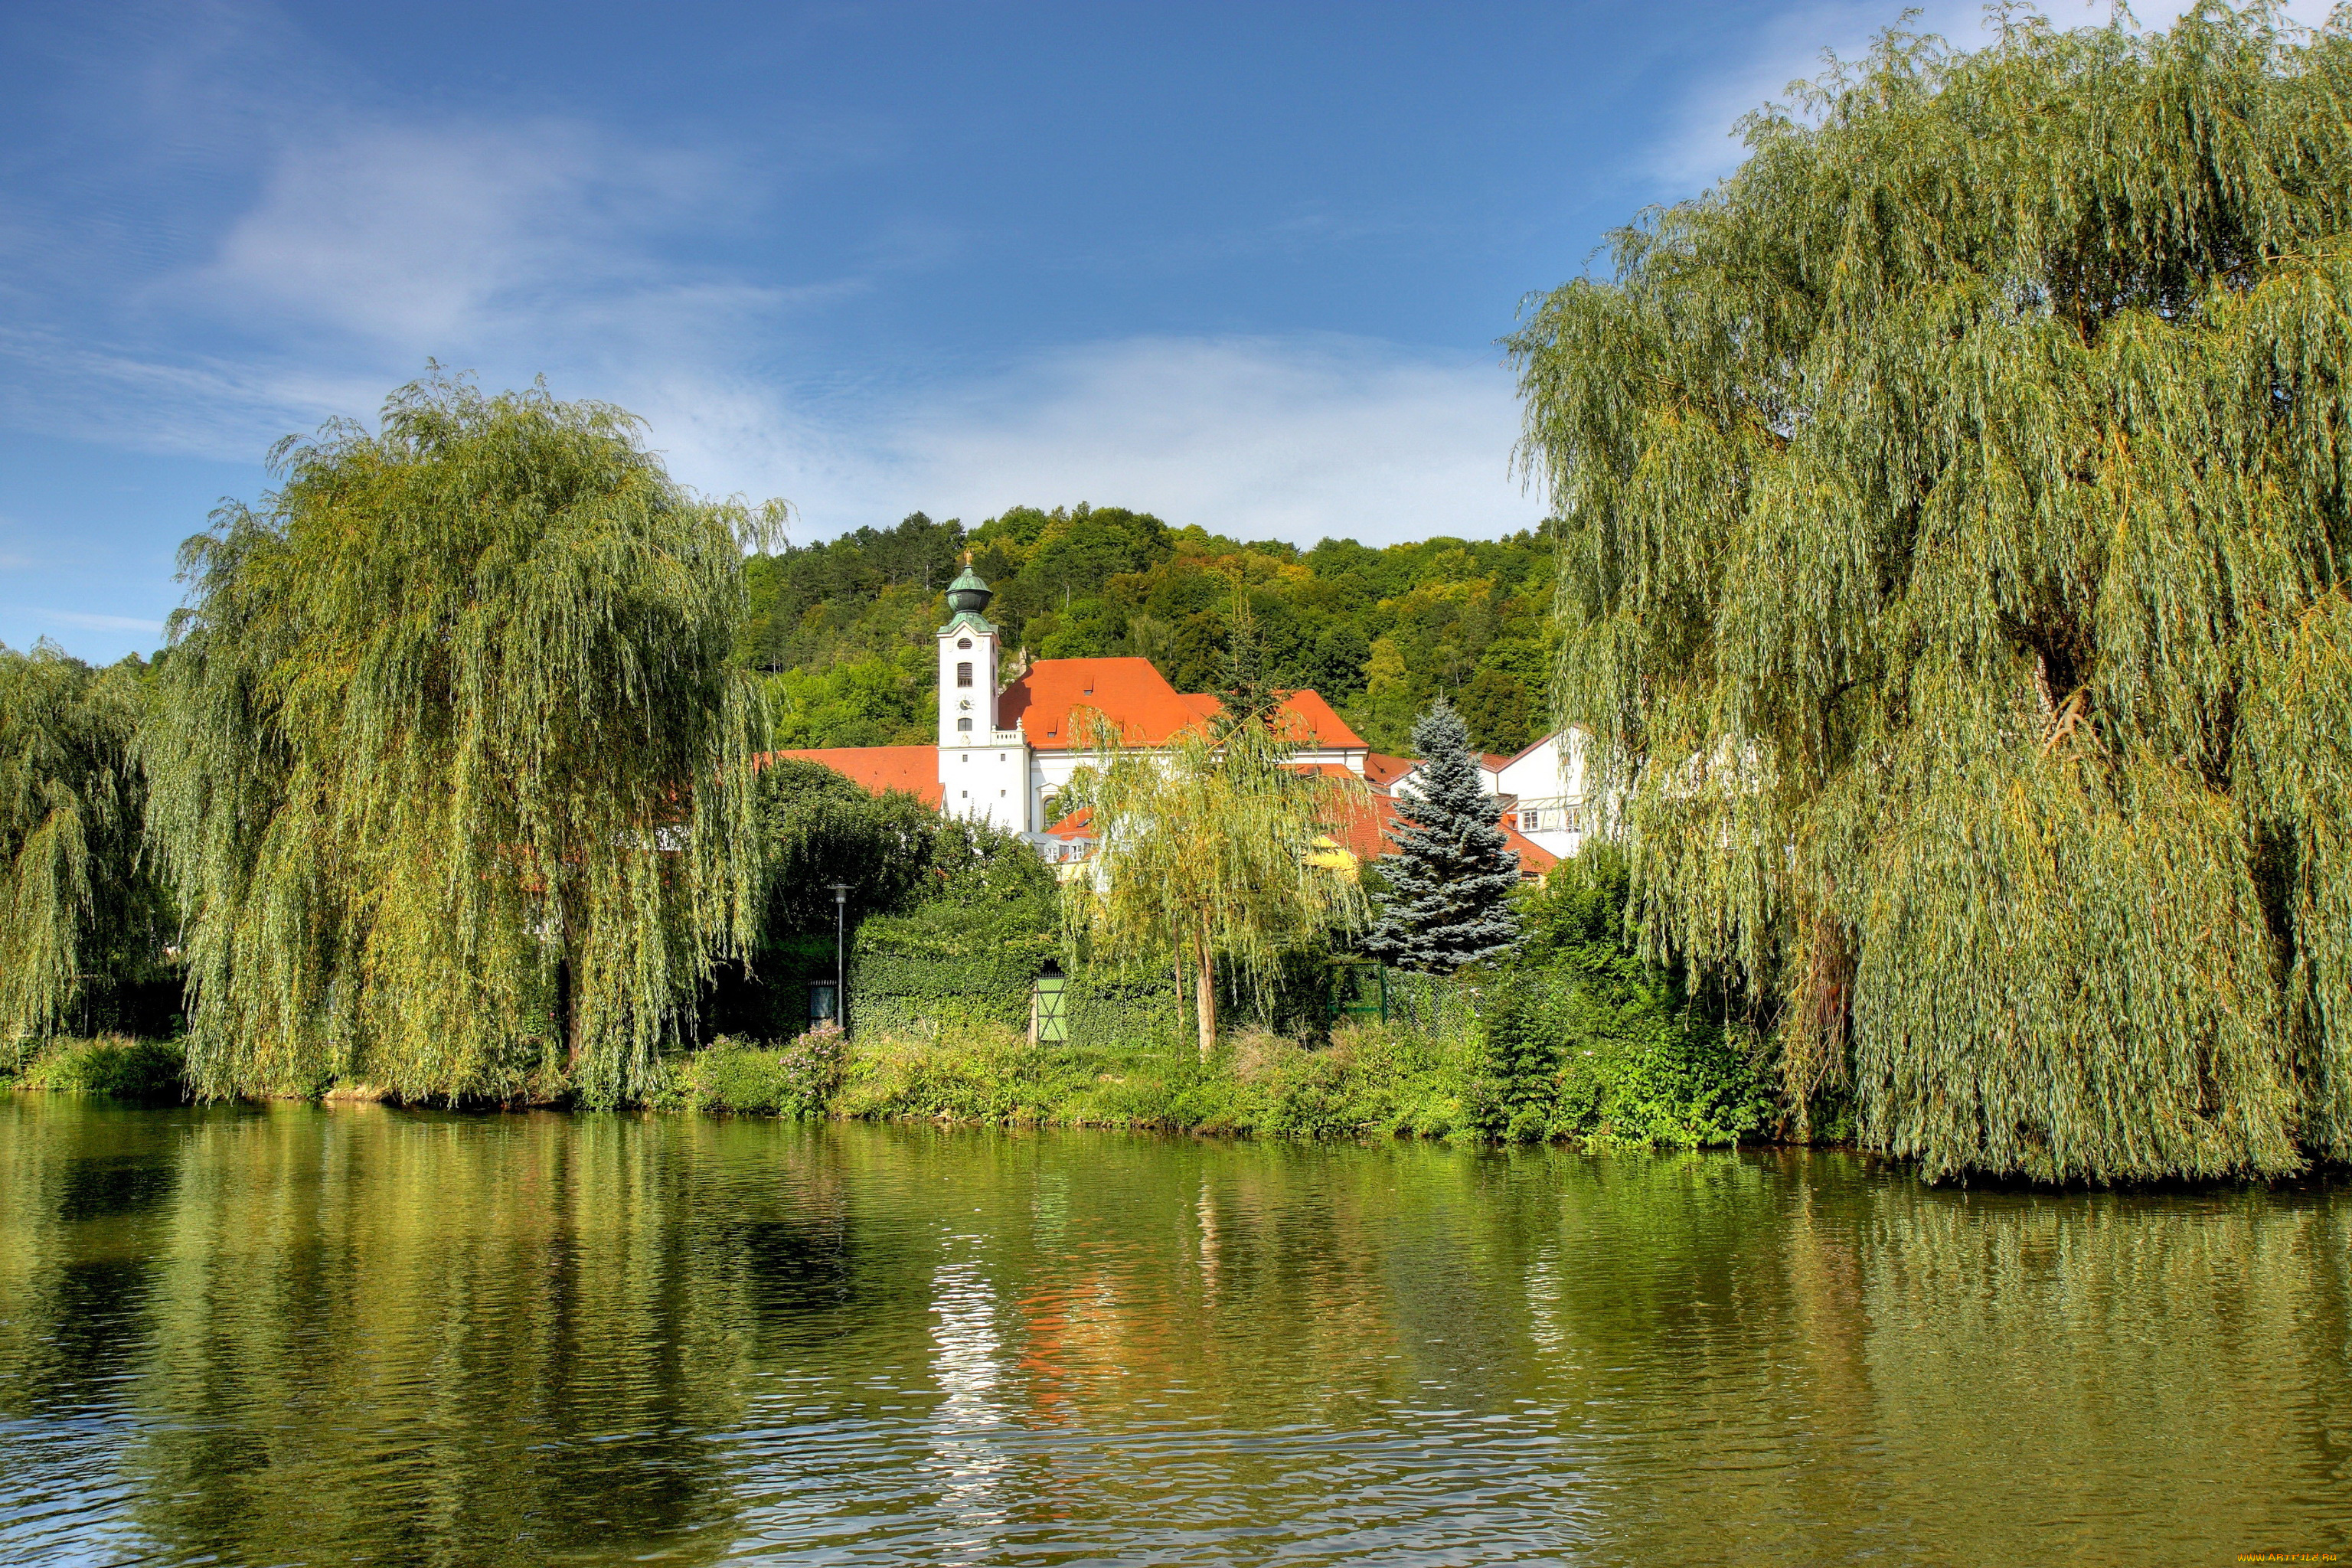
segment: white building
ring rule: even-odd
[[[1496,796],[1507,825],[1557,859],[1574,855],[1599,827],[1599,805],[1591,796],[1587,772],[1588,732],[1579,725],[1540,739],[1515,755],[1486,754],[1480,760],[1481,779],[1489,794]],[[1391,793],[1412,795],[1422,763],[1407,763],[1387,783]],[[1372,766],[1376,773],[1385,759],[1375,756]]]
[[[870,789],[901,789],[919,795],[949,815],[982,819],[1029,837],[1052,855],[1065,851],[1065,840],[1046,837],[1051,801],[1094,752],[1089,722],[1116,725],[1122,744],[1144,749],[1162,745],[1182,730],[1208,721],[1219,709],[1213,694],[1180,694],[1148,659],[1129,657],[1038,660],[1003,684],[1001,634],[985,614],[992,591],[968,566],[947,591],[950,619],[937,632],[938,684],[937,740],[934,745],[821,749],[777,753],[820,762]],[[1363,777],[1369,748],[1316,692],[1291,693],[1282,703],[1301,742],[1294,759],[1298,765],[1333,764]]]
[[[1181,731],[1211,721],[1220,706],[1214,694],[1180,694],[1149,660],[1133,657],[1051,659],[1033,662],[1003,685],[1001,634],[984,615],[993,592],[967,566],[947,591],[950,619],[936,634],[939,674],[935,744],[789,751],[774,754],[819,762],[870,790],[899,789],[919,795],[949,816],[983,820],[1029,839],[1050,862],[1085,857],[1092,847],[1082,824],[1054,824],[1053,800],[1094,753],[1092,724],[1114,724],[1124,747],[1161,747]],[[1301,689],[1282,700],[1297,743],[1292,766],[1341,768],[1370,784],[1372,808],[1345,830],[1348,852],[1366,858],[1382,852],[1394,813],[1391,792],[1418,764],[1373,752],[1317,692]],[[1528,875],[1540,876],[1563,852],[1549,847],[1561,835],[1554,821],[1570,787],[1563,782],[1521,810],[1550,825],[1544,838],[1518,834],[1509,808],[1501,819]],[[1544,763],[1538,747],[1514,759],[1493,759],[1516,784],[1541,785]]]

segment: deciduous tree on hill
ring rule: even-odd
[[[1748,163],[1706,196],[1656,212],[1615,237],[1615,278],[1573,281],[1541,300],[1511,343],[1526,402],[1526,455],[1549,476],[1562,519],[1560,709],[1593,726],[1602,790],[1626,792],[1641,914],[1654,939],[1777,1017],[1791,1099],[1852,1092],[1867,1144],[1921,1160],[1931,1176],[1975,1168],[2056,1181],[2293,1172],[2307,1155],[2352,1157],[2352,37],[2341,24],[2303,34],[2269,9],[2203,5],[2165,34],[2117,25],[2063,32],[2029,10],[2002,11],[1996,43],[1974,54],[1896,32],[1807,91],[1801,111],[1752,118]]]
[[[935,630],[948,614],[940,593],[966,543],[998,595],[989,609],[1008,641],[1036,658],[1134,656],[1151,659],[1181,691],[1219,690],[1230,679],[1236,580],[1243,584],[1264,678],[1272,687],[1318,689],[1378,749],[1403,749],[1415,714],[1437,690],[1454,692],[1483,749],[1517,752],[1532,736],[1544,684],[1546,625],[1553,591],[1552,539],[1548,528],[1486,542],[1440,538],[1373,549],[1345,540],[1324,540],[1309,551],[1275,541],[1245,542],[1116,507],[1013,508],[971,530],[915,512],[892,530],[863,529],[747,563],[751,614],[737,642],[738,659],[769,673],[781,743],[802,747],[925,742],[934,731]]]

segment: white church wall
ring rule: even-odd
[[[992,734],[990,745],[940,749],[942,808],[948,815],[987,821],[1009,832],[1028,833],[1037,823],[1031,812],[1027,749],[1017,733]]]

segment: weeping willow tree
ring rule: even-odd
[[[757,894],[751,767],[762,717],[753,688],[726,660],[740,610],[740,551],[782,514],[698,500],[669,479],[625,412],[532,391],[489,395],[438,373],[392,395],[375,433],[343,421],[272,452],[280,487],[257,510],[230,505],[182,552],[191,592],[142,749],[152,779],[151,826],[188,916],[192,1079],[213,1095],[361,1078],[406,1098],[511,1097],[562,1085],[598,1103],[631,1099],[646,1088],[662,1031],[718,955],[741,952],[751,932]]]
[[[1075,884],[1066,908],[1079,934],[1123,958],[1170,963],[1192,983],[1200,1055],[1210,1056],[1216,1036],[1219,967],[1262,994],[1276,973],[1285,954],[1364,918],[1364,900],[1354,879],[1310,860],[1318,838],[1360,801],[1350,781],[1287,766],[1295,749],[1280,717],[1190,728],[1156,751],[1121,747],[1114,725],[1081,713],[1080,734],[1097,752],[1064,794],[1066,805],[1088,810],[1099,849],[1091,878]]]
[[[142,851],[142,781],[131,751],[142,708],[142,665],[134,659],[98,671],[43,641],[27,655],[0,646],[0,1067],[15,1067],[27,1040],[63,1030],[121,1026],[119,1005],[126,990],[163,976],[170,911]]]
[[[2307,1156],[2352,1157],[2352,595],[2347,595],[2347,375],[2352,364],[2352,35],[2207,5],[2164,34],[2116,26],[2066,32],[2012,10],[1976,53],[1900,33],[1748,125],[1748,160],[1714,190],[1614,236],[1614,277],[1574,281],[1533,302],[1511,342],[1526,407],[1524,455],[1552,484],[1567,529],[1562,548],[1560,703],[1593,727],[1605,788],[1622,790],[1651,937],[1777,1016],[1791,1101],[1850,1092],[1864,1141],[1942,1174],[1974,1169],[2057,1180],[2290,1173]]]

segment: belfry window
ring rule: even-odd
[[[968,717],[963,717],[957,720],[957,729],[959,732],[971,732],[973,727],[971,719]]]
[[[973,664],[969,661],[959,661],[956,666],[956,675],[955,683],[958,688],[970,688],[973,683]]]

